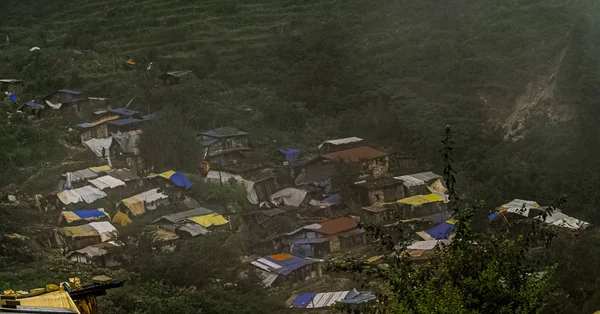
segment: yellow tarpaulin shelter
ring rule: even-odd
[[[228,219],[227,221],[222,215],[216,213],[212,213],[214,214],[211,214],[189,218],[188,219],[196,223],[201,225],[206,228],[214,225],[218,226],[223,225],[228,223]]]
[[[122,202],[126,207],[130,209],[131,213],[135,216],[143,214],[145,210],[144,200],[138,197],[138,196],[134,196],[126,199],[123,199]]]
[[[90,227],[86,229],[87,225],[83,225],[81,226],[65,227],[60,229],[61,232],[66,236],[71,238],[82,237],[91,237],[98,236],[100,235],[97,230],[94,229]]]
[[[417,206],[429,203],[438,202],[442,202],[443,200],[442,198],[434,194],[430,194],[426,195],[419,195],[413,196],[396,201],[401,204],[406,204],[414,206]]]
[[[446,187],[444,187],[444,186],[440,179],[437,179],[434,183],[429,186],[428,189],[432,192],[437,192],[443,194],[449,193]]]
[[[71,309],[77,312],[75,313],[80,313],[77,307],[71,298],[68,292],[61,290],[62,291],[57,291],[40,295],[34,297],[18,299],[21,306],[49,308],[62,308]]]
[[[91,167],[88,169],[96,173],[105,172],[112,169],[111,168],[109,165],[103,165],[105,166]]]
[[[149,174],[147,177],[148,178],[153,178],[158,176],[162,177],[166,179],[170,179],[171,176],[176,173],[175,171],[171,170],[158,174],[154,173]]]
[[[132,223],[132,221],[127,215],[120,211],[116,213],[112,220],[112,222],[117,224],[117,223],[124,227],[125,226],[131,223]]]

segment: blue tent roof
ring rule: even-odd
[[[125,119],[120,119],[107,122],[109,123],[107,124],[116,125],[125,125],[132,124],[143,121],[138,119],[132,118],[123,118]]]
[[[66,89],[62,89],[57,91],[58,92],[65,93],[74,95],[78,95],[82,94],[82,92],[73,90]]]
[[[81,218],[85,218],[102,217],[107,215],[106,213],[97,209],[92,209],[88,210],[76,210],[72,212],[74,213]]]
[[[27,101],[26,105],[34,109],[41,109],[44,107],[32,101],[28,102]]]
[[[123,108],[119,108],[115,109],[111,109],[110,112],[125,116],[132,116],[139,113],[139,111]]]
[[[288,259],[282,261],[273,259],[266,255],[265,259],[282,267],[276,269],[272,269],[272,273],[273,272],[284,275],[288,275],[295,270],[307,265],[315,263],[315,261],[300,257],[294,256]]]
[[[308,305],[309,305],[312,300],[316,295],[316,293],[310,293],[306,294],[302,294],[297,296],[293,303],[293,307],[300,308],[304,308]]]
[[[299,150],[293,148],[290,148],[286,149],[279,149],[280,152],[286,155],[286,161],[295,161],[298,159],[299,155]]]
[[[192,183],[182,174],[178,172],[174,173],[169,179],[176,185],[181,187],[185,187],[184,186],[188,189],[192,186]]]
[[[490,221],[493,221],[496,217],[500,216],[496,213],[492,213],[494,214],[489,215],[489,217],[488,217]]]
[[[323,202],[331,204],[338,204],[340,200],[341,197],[339,193],[336,193],[324,199]]]
[[[433,238],[436,239],[446,239],[452,234],[455,227],[455,225],[447,222],[442,222],[441,224],[437,225],[430,229],[424,231],[428,234]]]

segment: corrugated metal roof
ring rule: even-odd
[[[358,162],[362,160],[368,160],[383,157],[388,155],[385,153],[367,146],[363,146],[361,147],[353,148],[340,151],[323,155],[321,156],[327,159],[337,161],[341,161],[347,163],[354,163]]]
[[[114,125],[125,125],[137,123],[143,121],[138,119],[132,118],[126,118],[122,119],[114,120],[107,123]]]
[[[155,223],[163,219],[164,219],[173,223],[181,222],[182,221],[192,217],[200,216],[210,214],[215,212],[211,210],[201,207],[198,208],[186,211],[163,216],[152,222]]]
[[[435,179],[441,178],[443,177],[432,172],[421,172],[423,173],[419,173],[394,177],[396,179],[404,181],[404,185],[408,187],[427,184],[428,181]]]
[[[251,263],[253,265],[271,273],[275,273],[283,275],[287,275],[295,270],[307,265],[309,265],[317,262],[316,260],[304,258],[289,254],[279,254],[275,255],[272,255],[257,259]],[[281,260],[277,260],[278,256],[289,256],[291,257]]]
[[[132,116],[136,114],[141,113],[139,111],[125,108],[118,108],[116,109],[111,109],[110,112],[125,116]]]
[[[357,227],[357,221],[349,217],[340,217],[320,223],[321,226],[322,227],[314,231],[325,234],[331,235],[340,233]]]
[[[319,150],[324,144],[340,145],[358,142],[363,141],[363,139],[356,137],[350,137],[346,138],[330,140],[324,142],[318,146]]]

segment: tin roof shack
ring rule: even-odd
[[[365,244],[364,230],[357,227],[358,225],[355,219],[348,217],[340,217],[319,223],[308,225],[281,236],[280,241],[283,245],[286,251],[299,255],[313,257],[311,256],[322,257],[346,249]]]
[[[432,193],[431,194],[411,196],[397,201],[401,208],[400,215],[400,219],[407,219],[428,217],[436,215],[444,215],[448,208],[447,203],[444,202],[444,198]]]
[[[20,94],[24,86],[24,84],[23,80],[15,79],[0,79],[0,92],[4,93],[5,92],[11,93],[14,94]]]
[[[273,169],[267,168],[263,168],[261,164],[243,163],[220,167],[222,170],[228,173],[241,176],[243,179],[254,183],[253,187],[257,197],[257,201],[261,202],[269,200],[269,195],[273,194],[278,188],[275,174]]]
[[[168,86],[181,84],[184,80],[184,77],[192,73],[192,71],[169,71],[159,76],[159,78],[164,85]]]
[[[347,137],[349,138],[344,138],[331,140],[327,140],[318,146],[319,152],[321,154],[326,154],[348,149],[358,147],[363,145],[363,139],[356,137]]]
[[[308,279],[322,276],[322,260],[297,256],[285,253],[281,253],[262,257],[250,263],[262,271],[263,284],[268,287],[275,286],[290,286],[294,284]]]
[[[110,136],[108,129],[107,122],[112,121],[118,119],[118,116],[111,116],[92,122],[83,123],[76,126],[79,131],[82,143],[84,143],[89,140],[94,138],[101,139],[106,138]]]
[[[366,221],[377,224],[390,223],[398,220],[401,216],[401,207],[395,201],[390,203],[378,203],[362,207],[360,216]]]
[[[115,257],[111,252],[111,248],[120,246],[115,242],[110,240],[109,242],[94,244],[78,250],[69,253],[68,257],[71,261],[80,263],[89,264],[93,264],[97,266],[104,267],[115,267],[121,265]]]
[[[404,198],[404,194],[403,181],[394,178],[384,177],[385,178],[369,179],[357,182],[351,186],[355,199],[359,206],[370,206],[378,203],[391,202]]]
[[[435,255],[437,252],[447,245],[452,241],[448,239],[439,239],[441,240],[434,239],[431,240],[417,241],[412,243],[411,245],[407,246],[406,251],[409,255],[410,260],[419,263],[425,262]]]
[[[197,139],[199,140],[204,151],[204,160],[210,163],[211,168],[228,165],[236,164],[242,162],[244,158],[241,152],[249,150],[248,141],[248,137],[249,133],[237,130],[236,128],[224,127],[209,131],[200,133],[200,135]]]
[[[330,162],[341,162],[347,164],[357,164],[361,166],[360,171],[361,173],[360,178],[380,178],[386,176],[388,171],[388,155],[385,153],[367,146],[363,146],[361,147],[353,148],[326,154],[321,156],[325,163]]]
[[[142,191],[143,187],[143,183],[141,178],[134,172],[126,168],[120,169],[112,169],[106,172],[107,174],[116,179],[123,181],[126,184],[123,188],[125,195],[131,195]]]
[[[365,231],[366,230],[358,228],[357,220],[349,217],[340,217],[320,223],[321,227],[315,231],[329,238],[330,253],[333,253],[361,245],[366,244]]]
[[[82,95],[82,92],[73,90],[66,89],[62,89],[54,92],[48,95],[43,98],[45,107],[47,112],[57,112],[57,111],[62,113],[67,112],[78,112],[82,109],[81,106],[87,102],[87,98]]]
[[[410,196],[421,195],[430,193],[429,186],[433,184],[438,180],[443,177],[432,172],[422,172],[413,174],[394,177],[396,179],[403,181],[404,187],[404,193],[406,197]]]

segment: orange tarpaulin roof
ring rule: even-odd
[[[288,254],[284,253],[280,253],[280,254],[269,255],[268,257],[275,260],[279,261],[283,261],[289,259],[293,257],[293,255]]]

